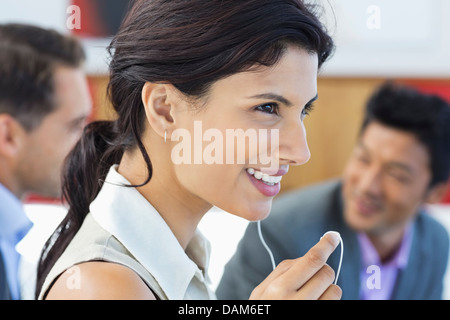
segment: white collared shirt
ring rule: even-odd
[[[197,229],[185,252],[174,234],[164,220],[156,210],[135,188],[123,186],[132,184],[117,172],[117,165],[111,167],[102,188],[97,197],[90,205],[90,212],[97,223],[121,242],[127,249],[154,277],[168,298],[172,300],[191,299],[216,299],[215,294],[210,288],[210,282],[207,272],[210,254],[210,244]]]

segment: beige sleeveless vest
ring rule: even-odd
[[[89,213],[85,219],[80,229],[69,245],[49,273],[45,280],[38,299],[42,301],[53,283],[62,273],[71,267],[78,264],[89,261],[104,261],[116,263],[126,266],[136,272],[159,299],[167,300],[167,297],[155,279],[131,254],[114,236],[100,226],[93,218]]]

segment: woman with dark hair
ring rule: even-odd
[[[207,285],[208,244],[197,230],[197,224],[212,205],[249,220],[262,220],[269,214],[273,197],[280,191],[280,180],[290,166],[304,164],[310,158],[303,122],[317,96],[317,71],[333,51],[333,43],[311,8],[299,0],[170,0],[139,0],[134,3],[110,47],[111,56],[109,94],[117,115],[116,121],[92,122],[67,160],[63,192],[69,206],[68,214],[44,247],[38,271],[37,295],[41,299],[207,299],[216,297]],[[325,262],[340,240],[335,234],[329,233],[302,258],[281,263],[268,278],[255,289],[250,299],[339,299],[342,291],[333,284],[334,272]]]

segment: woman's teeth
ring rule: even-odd
[[[272,186],[280,182],[282,178],[282,176],[271,176],[267,174],[263,173],[252,168],[248,168],[247,171],[250,175],[253,175],[256,179],[261,180],[266,184],[270,186]]]

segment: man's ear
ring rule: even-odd
[[[171,114],[173,111],[173,105],[169,101],[168,97],[171,93],[170,86],[169,84],[161,84],[146,82],[142,90],[142,99],[146,114],[147,119],[150,125],[157,134],[161,137],[165,137],[165,131],[170,131],[174,121]]]
[[[0,114],[0,156],[8,158],[14,157],[19,153],[20,149],[23,144],[23,138],[26,134],[25,130],[20,123],[11,116],[7,114]]]
[[[448,183],[439,183],[434,186],[428,191],[425,202],[431,204],[435,204],[440,203],[443,199],[449,186]]]

